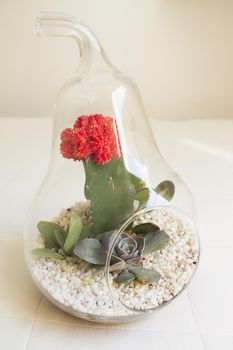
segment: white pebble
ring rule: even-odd
[[[139,217],[134,221],[138,224],[145,222],[153,222],[159,226],[169,234],[171,239],[169,245],[161,252],[157,252],[150,254],[143,259],[143,266],[157,271],[161,273],[161,278],[157,285],[144,285],[134,281],[127,285],[123,285],[113,288],[113,293],[116,300],[121,300],[123,304],[131,308],[140,309],[145,309],[153,308],[170,300],[188,283],[196,267],[194,263],[198,261],[199,253],[196,237],[189,225],[179,219],[170,211],[164,208],[161,208]],[[32,258],[32,266],[34,276],[46,291],[56,300],[64,306],[70,307],[75,311],[79,311],[95,315],[110,316],[135,314],[126,308],[120,303],[114,303],[110,294],[107,288],[103,274],[97,274],[95,268],[88,265],[83,261],[76,257],[69,257],[63,260],[56,260]],[[80,215],[85,223],[90,222],[90,207],[88,203],[77,203],[68,210],[62,210],[59,216],[52,221],[62,225],[66,230],[72,215]],[[43,239],[39,237],[34,247],[43,247]],[[116,275],[116,273],[109,277],[111,282]]]

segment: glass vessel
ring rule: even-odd
[[[87,26],[72,16],[48,12],[40,14],[36,21],[36,36],[60,36],[73,38],[77,44],[79,52],[79,69],[76,75],[62,86],[56,98],[53,133],[53,147],[48,172],[34,199],[30,209],[25,229],[24,241],[26,260],[33,279],[38,287],[47,298],[60,308],[78,317],[98,322],[124,322],[144,316],[165,305],[181,293],[189,282],[197,266],[199,258],[199,245],[196,231],[194,203],[189,191],[182,180],[168,165],[161,156],[146,116],[138,88],[130,78],[120,72],[109,60],[95,36]]]

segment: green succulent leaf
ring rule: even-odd
[[[116,278],[113,280],[118,284],[127,284],[133,280],[135,280],[135,275],[132,273],[126,270],[125,270],[121,272],[120,272]]]
[[[138,267],[130,267],[129,270],[132,274],[134,274],[137,281],[143,284],[154,284],[158,282],[161,277],[160,273],[156,271]]]
[[[146,186],[145,182],[137,176],[131,173],[128,174],[130,174],[130,178],[131,182],[135,188],[135,191],[138,191]]]
[[[59,259],[63,260],[65,258],[64,256],[49,249],[45,248],[36,248],[31,251],[31,254],[36,257],[41,257],[55,259]]]
[[[175,186],[172,181],[167,180],[162,182],[153,190],[157,193],[164,198],[169,201],[171,201],[175,193]]]
[[[67,237],[64,244],[64,249],[67,254],[69,254],[72,250],[72,249],[78,240],[79,240],[83,227],[82,219],[78,216],[73,216],[75,217],[71,217],[69,229]]]
[[[147,203],[147,202],[149,198],[150,192],[149,188],[144,188],[140,189],[137,193],[136,191],[135,197],[135,200],[139,201],[140,205],[141,206]]]
[[[145,235],[145,245],[143,253],[143,255],[147,255],[148,254],[159,250],[163,250],[167,245],[169,243],[170,239],[169,235],[165,232],[160,230],[161,231],[151,232],[150,232]]]
[[[58,243],[55,233],[57,233],[57,236],[61,237],[62,236],[64,240],[66,239],[66,235],[67,235],[64,229],[59,225],[55,223],[47,221],[40,221],[37,226],[38,229],[44,239],[46,248],[60,248],[60,243]]]
[[[144,235],[150,232],[155,232],[160,230],[160,228],[156,225],[152,223],[147,222],[149,223],[144,223],[137,225],[132,228],[132,232],[136,233],[134,234]]]
[[[62,235],[61,232],[57,230],[55,230],[54,235],[59,245],[62,249],[64,249],[64,245],[65,241],[63,233]]]
[[[96,239],[92,238],[85,238],[87,239],[80,240],[75,246],[74,250],[74,254],[76,255],[85,261],[92,264],[97,265],[104,265],[106,261],[107,253],[105,249],[101,243]]]

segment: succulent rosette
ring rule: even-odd
[[[128,283],[133,280],[136,280],[142,283],[157,283],[160,278],[160,274],[156,271],[147,269],[142,267],[144,257],[148,254],[164,249],[169,242],[170,238],[168,234],[163,231],[156,225],[150,223],[133,226],[130,233],[125,232],[121,233],[114,244],[113,251],[111,257],[111,264],[109,268],[109,272],[117,271],[119,272],[114,281],[119,284],[124,283]],[[88,238],[81,240],[75,245],[74,254],[83,260],[100,268],[102,272],[101,266],[106,265],[107,254],[113,243],[114,232],[110,231],[95,238]]]
[[[118,238],[115,244],[113,252],[111,261],[112,265],[111,270],[117,270],[127,266],[128,265],[139,265],[142,260],[142,255],[145,243],[144,237],[133,235],[135,236],[130,235],[126,233],[122,233]],[[74,254],[78,256],[82,259],[90,263],[97,265],[105,265],[108,251],[110,248],[112,239],[114,232],[111,231],[104,234],[101,234],[100,237],[94,238],[87,238],[82,240],[77,243],[74,250]]]
[[[126,265],[137,265],[141,263],[143,251],[144,250],[145,242],[144,238],[140,236],[131,236],[123,232],[119,238],[114,250],[114,256],[118,257],[120,259],[125,262]]]

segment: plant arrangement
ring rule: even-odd
[[[157,271],[153,271],[142,267],[142,260],[146,255],[159,250],[163,250],[169,242],[170,238],[168,234],[152,223],[146,223],[144,224],[136,225],[120,235],[117,240],[111,260],[110,271],[118,271],[119,273],[115,281],[117,283],[128,283],[135,279],[142,283],[156,283],[160,279],[160,275]],[[36,248],[32,250],[32,254],[36,256],[57,259],[64,259],[68,256],[77,256],[88,263],[93,265],[102,271],[102,267],[105,265],[108,251],[111,241],[113,230],[105,233],[97,235],[96,237],[82,238],[83,227],[81,217],[71,217],[69,229],[66,231],[58,224],[51,222],[42,221],[38,223],[38,229],[44,240],[45,248]]]
[[[84,189],[85,198],[90,202],[91,224],[85,226],[79,216],[72,216],[67,230],[55,223],[46,221],[39,222],[37,227],[43,238],[45,247],[32,249],[33,256],[64,260],[66,256],[76,256],[102,271],[105,264],[111,241],[114,232],[122,222],[147,204],[148,200],[159,194],[167,200],[171,200],[175,191],[174,184],[170,181],[163,181],[155,189],[147,187],[145,181],[129,171],[125,165],[117,124],[115,118],[98,114],[78,117],[73,126],[62,131],[60,150],[64,158],[83,162],[86,179]],[[148,222],[139,225],[132,223],[118,238],[111,259],[110,271],[118,271],[115,282],[119,284],[126,284],[133,280],[143,283],[157,283],[161,275],[156,271],[143,268],[143,260],[146,255],[164,249],[169,242],[170,238],[168,234],[160,229],[157,225]]]

